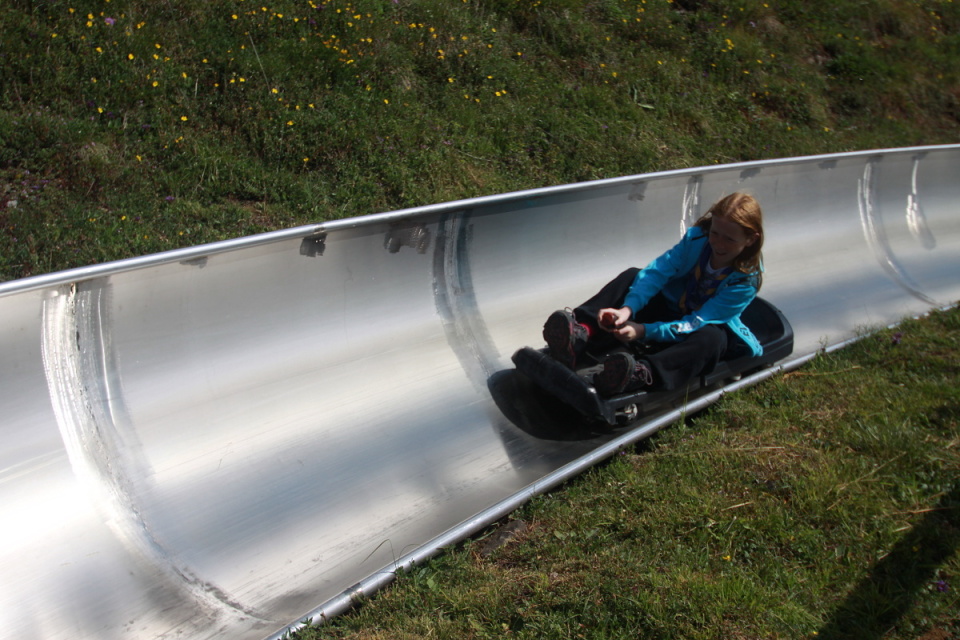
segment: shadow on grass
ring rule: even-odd
[[[911,529],[856,587],[819,632],[818,637],[823,640],[857,639],[862,640],[880,639],[911,607],[918,593],[936,577],[938,568],[960,547],[960,483],[958,483]]]

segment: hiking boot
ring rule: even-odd
[[[603,362],[603,369],[594,376],[594,385],[598,393],[602,396],[609,397],[629,391],[639,390],[652,386],[653,382],[652,370],[646,361],[636,359],[628,353],[616,353],[606,358]]]
[[[552,357],[571,369],[575,369],[576,359],[586,346],[588,338],[588,329],[577,322],[572,312],[568,310],[559,310],[552,313],[548,318],[543,327],[543,337],[549,347]]]

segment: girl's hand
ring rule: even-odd
[[[600,311],[598,315],[598,320],[601,328],[611,333],[618,339],[624,342],[628,342],[641,339],[645,336],[645,329],[644,325],[632,321],[632,310],[628,307],[624,307],[619,309],[607,308]]]
[[[633,321],[628,321],[621,327],[611,332],[620,340],[626,342],[642,339],[645,335],[645,329],[644,325]]]
[[[598,320],[601,327],[605,330],[614,333],[624,327],[632,317],[632,310],[628,307],[624,307],[619,309],[607,308],[601,309],[598,315]]]

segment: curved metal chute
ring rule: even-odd
[[[784,311],[795,329],[795,365],[824,347],[841,344],[862,327],[887,324],[960,299],[960,145],[788,159],[657,173],[480,198],[316,225],[0,284],[4,425],[0,478],[4,523],[0,539],[0,626],[17,638],[265,638],[306,617],[331,616],[388,581],[394,572],[481,528],[536,495],[676,418],[669,411],[623,432],[594,433],[570,427],[556,411],[543,413],[511,370],[510,355],[521,345],[541,345],[540,326],[550,310],[576,304],[626,266],[645,264],[673,242],[718,196],[745,189],[760,197],[767,221],[765,297]],[[714,401],[720,390],[695,400],[701,405]]]

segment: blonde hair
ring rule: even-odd
[[[720,217],[738,224],[749,235],[756,234],[756,240],[748,246],[734,259],[733,266],[735,270],[760,277],[762,256],[761,251],[764,239],[762,211],[758,201],[751,195],[741,192],[734,192],[718,200],[694,225],[709,234],[713,217]]]

